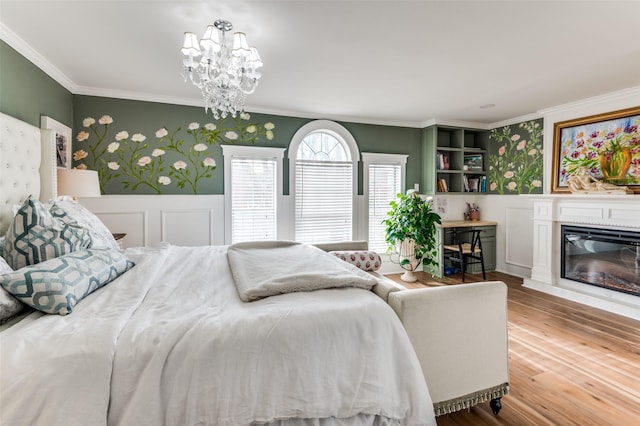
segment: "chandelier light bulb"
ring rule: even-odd
[[[183,60],[183,77],[201,90],[205,105],[205,111],[212,110],[213,117],[217,119],[229,116],[235,117],[240,113],[244,112],[244,106],[246,95],[254,93],[262,74],[257,70],[264,65],[255,47],[249,47],[245,33],[240,32],[234,33],[231,45],[225,35],[234,28],[230,22],[223,20],[216,20],[213,25],[209,25],[199,43],[194,33],[189,32],[185,33],[185,39],[181,52],[186,56]],[[193,59],[202,56],[199,60]]]

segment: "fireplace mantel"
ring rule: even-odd
[[[582,285],[560,277],[560,255],[561,247],[560,228],[562,224],[584,225],[602,228],[636,230],[640,230],[640,195],[604,195],[594,194],[586,195],[568,194],[566,195],[526,195],[533,199],[533,257],[531,277],[524,280],[524,286],[636,319],[640,320],[640,297],[606,289]]]

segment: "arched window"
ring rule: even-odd
[[[289,148],[291,191],[293,198],[293,234],[296,241],[310,243],[347,241],[352,240],[354,229],[354,200],[357,189],[357,163],[359,156],[357,145],[350,133],[342,126],[334,122],[319,119],[304,126],[294,135]]]

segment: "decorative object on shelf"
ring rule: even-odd
[[[471,205],[468,201],[466,204],[467,205],[467,209],[465,213],[465,220],[478,221],[480,220],[480,211],[479,206],[475,203],[471,203]]]
[[[436,165],[438,170],[449,170],[450,166],[449,155],[445,153],[439,152],[437,154],[437,163]]]
[[[255,47],[249,47],[244,32],[234,32],[232,44],[226,37],[226,33],[234,28],[229,21],[218,19],[213,25],[209,25],[199,43],[195,34],[190,32],[185,32],[184,44],[180,51],[186,56],[183,60],[183,75],[185,82],[189,79],[193,84],[201,90],[205,103],[205,111],[211,109],[215,119],[226,118],[229,114],[233,117],[244,111],[244,107],[246,95],[253,93],[262,74],[257,70],[262,67],[263,63]],[[200,61],[195,59],[201,56]]]
[[[596,179],[588,173],[586,166],[581,166],[578,171],[578,172],[568,177],[567,182],[569,188],[572,193],[589,194],[631,194],[634,192],[626,186],[619,186],[607,183],[600,180]]]
[[[491,130],[489,137],[491,149],[488,162],[489,166],[488,174],[489,186],[489,192],[504,194],[516,193],[521,194],[542,193],[543,173],[543,134],[542,119],[518,123],[518,129],[507,126]]]
[[[464,163],[463,168],[464,171],[483,171],[483,159],[482,155],[472,154],[474,155],[465,155],[463,158]]]
[[[100,197],[101,195],[98,172],[93,170],[71,169],[65,169],[67,168],[57,170],[57,189],[58,195],[69,195],[75,200],[78,198],[83,198]]]
[[[430,200],[424,200],[416,191],[405,195],[398,194],[399,199],[390,203],[391,209],[388,213],[389,218],[385,220],[386,229],[385,238],[388,245],[387,252],[393,262],[399,263],[406,272],[400,277],[403,281],[414,282],[418,279],[413,272],[422,264],[429,268],[432,274],[436,273],[436,269],[439,265],[437,259],[438,249],[436,239],[436,225],[441,223],[441,217],[431,209]]]
[[[568,183],[571,176],[588,174],[597,181],[601,180],[605,183],[625,186],[640,194],[640,106],[628,109],[555,123],[554,131],[554,145],[552,174],[553,184],[552,193],[575,192]],[[588,189],[577,189],[581,191],[593,191],[593,187]],[[574,186],[577,179],[573,178]]]

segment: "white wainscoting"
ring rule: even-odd
[[[186,246],[222,245],[231,243],[225,237],[225,195],[107,195],[99,198],[84,198],[79,201],[99,217],[113,233],[127,233],[123,247],[153,246],[163,242]],[[467,201],[480,203],[483,219],[498,222],[496,239],[497,261],[497,270],[524,277],[530,276],[530,265],[532,261],[532,239],[528,236],[531,232],[532,200],[526,197],[489,195],[475,196],[448,196],[448,210],[443,216],[444,220],[460,220]],[[278,221],[278,239],[291,240],[293,233],[289,212],[290,196],[283,196],[282,201],[285,205],[280,210]],[[367,231],[362,220],[356,220],[353,240],[367,240]],[[383,255],[382,273],[392,273],[403,272],[399,265],[391,263],[387,255]],[[358,196],[355,205],[356,217],[363,217],[367,212],[363,196]]]
[[[526,268],[532,268],[532,244],[531,246],[533,230],[531,224],[533,220],[533,209],[529,208],[515,208],[509,207],[506,209],[505,240],[506,244],[505,251],[505,263]]]
[[[108,195],[98,198],[90,198],[80,199],[81,203],[97,215],[113,233],[126,233],[127,235],[123,242],[123,247],[152,246],[164,242],[182,246],[221,245],[225,244],[224,221],[224,195]]]

